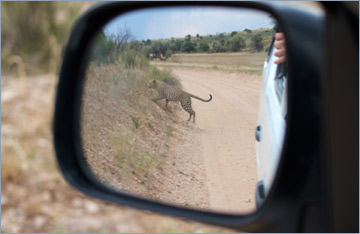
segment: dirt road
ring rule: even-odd
[[[209,93],[213,95],[213,101],[206,103],[193,99],[193,108],[196,113],[196,123],[192,125],[195,130],[188,132],[188,147],[193,148],[192,157],[202,161],[205,174],[205,180],[204,185],[207,189],[206,193],[208,197],[206,203],[209,209],[219,211],[245,213],[255,210],[255,187],[257,180],[256,155],[254,131],[257,123],[257,117],[261,80],[261,76],[207,70],[175,68],[171,71],[180,79],[184,90],[205,99],[209,98]],[[188,114],[183,110],[180,117],[186,121]],[[200,196],[197,192],[192,196]]]

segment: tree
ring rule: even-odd
[[[186,41],[185,44],[182,45],[181,51],[184,52],[190,53],[191,52],[195,52],[196,50],[195,48],[196,44],[189,41]]]
[[[157,58],[163,60],[164,60],[171,56],[172,54],[171,50],[170,49],[170,45],[168,44],[163,43],[159,41],[154,41],[156,42],[153,42],[150,50],[146,50],[147,57],[151,58],[152,59]]]
[[[209,43],[201,42],[199,46],[200,51],[205,52],[209,51],[210,48],[208,44]]]
[[[180,40],[176,40],[175,45],[175,50],[176,52],[180,52],[182,47],[184,43],[184,41]]]
[[[250,30],[246,28],[245,30],[244,28],[244,32],[247,32],[248,34],[252,33],[252,30]]]
[[[137,41],[132,41],[130,44],[130,48],[137,51],[142,51],[143,49],[143,42]]]
[[[191,38],[191,35],[189,34],[185,37],[185,41],[190,42]]]
[[[221,39],[220,42],[223,47],[225,44],[225,39]]]
[[[263,38],[260,34],[255,34],[251,39],[251,47],[254,51],[258,52],[262,51],[264,47]]]
[[[232,33],[231,31],[231,37],[235,36],[237,33],[237,31],[233,31]]]
[[[130,30],[127,26],[122,27],[124,28],[118,28],[118,32],[115,34],[111,34],[110,39],[115,42],[116,46],[116,48],[115,46],[116,52],[122,52],[126,47],[130,41],[134,39],[134,37]]]
[[[173,53],[171,49],[168,49],[165,54],[165,57],[166,59],[172,56]]]
[[[235,36],[229,40],[230,48],[231,51],[234,52],[240,51],[244,48],[246,47],[246,43],[244,38],[238,35]]]
[[[226,47],[222,46],[220,42],[216,41],[214,41],[212,47],[213,51],[217,53],[220,52],[224,52],[228,51],[226,49]]]
[[[116,44],[110,39],[106,37],[104,32],[102,30],[97,36],[95,40],[95,42],[91,51],[91,60],[95,61],[98,63],[107,63],[112,62],[113,56],[113,51],[116,46]]]
[[[152,43],[150,39],[146,39],[148,40],[144,41],[144,44],[147,45],[151,45],[151,43]]]

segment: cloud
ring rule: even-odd
[[[208,7],[204,8],[200,7],[175,7],[171,8],[166,8],[154,9],[131,14],[115,20],[114,25],[126,22],[131,30],[139,40],[148,39],[159,39],[175,37],[183,37],[189,34],[193,36],[197,34],[202,35],[244,30],[245,28],[254,29],[271,27],[271,21],[267,14],[251,10],[240,10],[228,8],[214,8]]]

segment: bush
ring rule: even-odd
[[[196,50],[195,48],[196,44],[189,41],[187,41],[182,45],[181,50],[183,52],[188,52],[186,53],[195,52]]]
[[[212,48],[214,52],[218,53],[221,52],[225,52],[227,51],[226,47],[222,46],[221,43],[218,42],[218,41],[214,41],[216,42],[213,42],[213,48]]]
[[[111,40],[107,39],[104,33],[105,32],[100,32],[99,34],[94,41],[91,53],[91,60],[96,62],[97,63],[111,63],[114,61],[114,57],[112,53],[113,52],[115,47],[115,43]]]
[[[200,51],[204,52],[208,52],[210,48],[208,44],[209,43],[201,42],[199,46]]]
[[[168,49],[165,54],[165,58],[168,58],[172,56],[172,50],[170,49]]]
[[[156,68],[153,68],[153,73],[152,71],[153,79],[154,79],[162,81],[172,86],[180,86],[180,82],[177,78],[173,76],[170,70],[160,70]]]
[[[251,39],[251,46],[252,50],[257,51],[255,52],[259,52],[262,51],[264,47],[263,38],[260,34],[255,34]]]
[[[149,62],[145,55],[143,53],[127,48],[120,54],[121,62],[125,67],[126,68],[135,69],[133,68],[140,69],[141,69],[149,66]]]
[[[171,47],[169,43],[163,43],[159,41],[155,41],[151,46],[150,49],[146,49],[144,50],[147,57],[151,59],[157,58],[161,60],[165,60],[170,57],[171,57],[172,53]]]
[[[234,52],[240,51],[246,47],[245,39],[242,37],[238,35],[235,36],[229,40],[230,48],[231,51]]]
[[[243,31],[248,33],[248,34],[252,33],[252,30],[246,29]]]
[[[48,1],[44,2],[32,1],[27,2],[7,1],[1,3],[1,55],[2,71],[12,72],[12,66],[19,63],[10,61],[15,57],[22,61],[26,74],[32,74],[54,72],[56,74],[61,63],[61,53],[67,41],[70,29],[81,11],[92,3],[88,2],[62,2]]]
[[[231,37],[232,37],[236,35],[237,35],[237,31],[233,31],[232,33],[231,31]]]

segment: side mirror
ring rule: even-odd
[[[67,181],[74,187],[88,195],[120,204],[233,228],[244,231],[263,232],[295,232],[304,230],[299,228],[306,222],[306,231],[319,231],[322,224],[310,222],[322,210],[307,204],[320,200],[320,180],[317,173],[320,167],[320,115],[316,101],[320,96],[319,86],[321,74],[322,34],[324,15],[318,12],[307,12],[290,6],[276,3],[234,2],[189,2],[185,3],[171,2],[113,2],[100,4],[83,15],[76,25],[70,37],[61,70],[55,109],[54,132],[55,149],[60,167]],[[218,12],[226,13],[227,20],[241,21],[241,14],[249,13],[246,24],[257,23],[251,18],[257,14],[259,20],[276,22],[285,36],[287,57],[286,74],[273,66],[272,28],[269,32],[269,52],[259,59],[249,54],[246,58],[234,57],[234,59],[244,59],[242,69],[258,72],[251,66],[259,61],[264,73],[263,79],[251,76],[241,84],[248,82],[249,89],[237,87],[238,83],[216,83],[210,79],[199,85],[200,101],[223,102],[218,105],[230,105],[234,108],[251,108],[258,103],[258,95],[239,103],[229,102],[236,100],[236,92],[263,91],[260,105],[273,110],[260,113],[259,124],[254,117],[243,116],[253,123],[236,128],[235,122],[243,120],[238,117],[229,118],[230,126],[214,133],[221,135],[229,133],[221,142],[210,143],[202,149],[213,156],[203,160],[212,160],[213,169],[207,175],[213,182],[221,176],[221,171],[229,170],[228,177],[220,178],[226,182],[212,188],[210,197],[214,198],[217,190],[226,195],[215,199],[227,200],[228,204],[219,203],[210,209],[201,205],[201,198],[192,197],[199,203],[183,203],[179,194],[191,193],[195,195],[207,185],[191,172],[185,172],[175,165],[181,163],[190,164],[195,162],[183,161],[153,152],[156,147],[168,148],[166,140],[172,133],[172,127],[166,124],[160,133],[146,117],[148,112],[155,112],[148,116],[163,118],[164,113],[156,109],[149,109],[139,102],[155,105],[149,99],[145,100],[140,92],[152,92],[151,87],[158,93],[152,100],[165,99],[164,109],[168,108],[168,101],[179,101],[193,122],[201,120],[200,116],[211,119],[215,117],[203,113],[196,115],[189,100],[193,95],[158,82],[147,83],[154,79],[173,81],[166,70],[149,68],[148,58],[155,58],[155,66],[164,66],[163,60],[176,50],[176,37],[185,36],[181,50],[189,53],[197,45],[201,51],[241,48],[241,38],[231,34],[236,29],[223,29],[228,31],[215,34],[218,40],[202,47],[199,33],[192,45],[190,32],[195,24],[187,23],[189,35],[174,34],[182,28],[179,20],[172,25],[169,17],[183,17],[182,12],[201,14],[206,11],[214,15]],[[143,36],[145,31],[144,25],[149,23],[149,17],[164,16],[156,19],[152,25],[146,28],[151,34],[169,24],[175,30],[163,41],[174,40],[174,49],[162,49],[162,42],[153,47],[148,46],[146,37],[130,40],[129,29]],[[185,178],[200,183],[199,188],[190,184],[180,193],[176,194],[177,189],[182,186],[181,180],[176,181],[172,190],[161,190],[162,182],[158,176],[171,176],[171,168]],[[252,142],[239,150],[235,146],[241,142],[231,139],[231,134],[237,139],[245,139],[249,134]],[[222,89],[230,98],[212,95],[206,97],[211,89]],[[248,166],[239,158],[248,147],[247,155],[252,158],[252,165]],[[250,170],[253,174],[250,181],[236,170]],[[226,120],[231,113],[219,108],[217,115]],[[244,182],[252,183],[250,188],[241,187],[235,194],[230,192]],[[257,124],[258,153],[256,159],[254,130]],[[196,151],[191,148],[186,151],[189,158],[197,156]],[[237,206],[237,201],[249,205],[243,210]],[[196,59],[188,63],[203,69]],[[252,193],[246,199],[241,195],[247,189]],[[224,156],[227,150],[236,157],[229,159]],[[184,90],[194,88],[195,84],[188,82]],[[183,65],[179,60],[175,56],[172,63]],[[202,165],[198,162],[192,170],[199,170]],[[182,125],[189,129],[199,125]],[[212,22],[203,22],[203,29]],[[237,134],[244,134],[243,138],[236,138]],[[276,108],[268,101],[277,102]],[[248,33],[245,27],[243,41]],[[212,70],[223,69],[213,65]],[[268,92],[267,86],[272,87],[272,93]],[[129,134],[130,127],[136,134]],[[227,36],[229,45],[224,41]],[[120,28],[128,24],[129,28]],[[139,109],[135,113],[134,105]],[[153,135],[147,135],[151,129]],[[196,131],[207,131],[200,128]],[[196,145],[195,139],[191,144]],[[224,146],[229,148],[220,150]],[[258,206],[256,210],[255,198]]]

